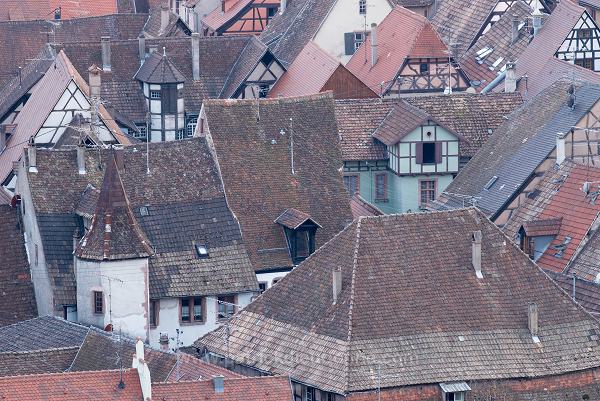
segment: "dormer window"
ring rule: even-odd
[[[196,243],[194,246],[198,258],[205,258],[209,257],[209,253],[208,248],[206,244]]]
[[[322,227],[312,219],[310,215],[295,209],[286,209],[274,222],[283,226],[290,257],[295,266],[300,263],[314,252],[316,243],[315,239],[317,229]]]
[[[522,251],[528,255],[532,260],[537,261],[547,250],[550,245],[558,234],[562,223],[562,218],[554,218],[550,219],[544,219],[528,221],[523,224],[519,230],[518,235],[519,244]]]

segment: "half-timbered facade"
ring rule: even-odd
[[[443,92],[464,91],[469,87],[468,79],[459,67],[447,46],[443,43],[426,18],[398,5],[383,21],[380,26],[372,26],[371,34],[352,57],[347,65],[349,70],[382,97],[398,96],[409,93]],[[401,42],[397,37],[402,37]]]
[[[268,93],[285,71],[285,70],[281,63],[275,58],[271,52],[266,52],[253,70],[232,97],[234,98],[247,99],[263,98],[267,97]]]
[[[597,24],[587,11],[583,11],[581,16],[562,44],[555,54],[559,59],[573,62],[577,65],[590,69],[597,72],[600,71],[600,30]]]
[[[220,5],[202,19],[201,24],[201,31],[204,36],[211,36],[241,34],[251,34],[258,35],[266,28],[270,21],[278,12],[280,4],[280,0],[223,0]]]

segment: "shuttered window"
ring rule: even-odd
[[[161,90],[161,104],[162,110],[164,114],[173,114],[177,113],[177,88],[176,84],[165,84],[167,85],[162,85]]]
[[[420,142],[416,144],[416,164],[437,164],[442,162],[442,142]]]
[[[381,201],[387,200],[387,175],[386,173],[382,173],[380,174],[376,174],[375,179],[376,188],[375,199]]]

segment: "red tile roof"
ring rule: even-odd
[[[267,376],[265,377],[258,377],[234,379],[224,379],[224,393],[215,393],[212,380],[202,381],[170,383],[155,383],[152,385],[153,395],[153,399],[165,401],[187,401],[199,399],[206,401],[292,401],[292,389],[290,381],[287,376]]]
[[[0,398],[15,401],[45,400],[50,401],[81,401],[86,400],[95,401],[102,400],[139,401],[143,399],[137,370],[127,369],[123,375],[124,389],[119,388],[120,373],[118,370],[89,372],[61,373],[18,376],[0,378]]]
[[[402,7],[396,6],[377,28],[378,55],[377,62],[371,67],[370,51],[366,53],[370,55],[365,58],[365,45],[369,50],[372,42],[369,36],[346,65],[348,69],[372,89],[378,92],[382,82],[388,83],[395,78],[406,58],[443,58],[448,56],[445,52],[447,48],[425,17]]]
[[[60,8],[61,12],[61,19],[67,19],[114,14],[118,12],[117,4],[117,0],[3,0],[0,3],[0,20],[20,21],[29,20],[49,20],[54,19],[54,10]]]
[[[354,218],[373,216],[380,216],[385,214],[375,206],[368,202],[364,199],[356,192],[350,199],[350,205]]]

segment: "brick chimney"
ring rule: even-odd
[[[539,330],[539,313],[537,304],[533,303],[528,306],[528,328],[532,337],[535,342],[539,342],[538,334]]]
[[[477,278],[483,278],[482,267],[482,232],[479,230],[472,233],[472,264],[475,270]]]
[[[336,304],[338,300],[342,290],[342,274],[341,269],[335,269],[332,273],[332,282],[333,300],[333,304]]]
[[[193,80],[197,82],[200,78],[200,34],[196,32],[191,34],[192,58],[192,62]]]
[[[520,23],[518,15],[513,15],[512,18],[512,31],[511,44],[513,44],[518,40],[519,34],[519,25]]]
[[[372,22],[371,27],[371,33],[370,31],[371,39],[371,66],[373,67],[376,63],[378,58],[377,49],[378,44],[377,41],[377,24]]]
[[[511,93],[515,92],[517,87],[516,70],[516,64],[513,62],[508,62],[506,65],[506,72],[504,80],[505,87],[504,89],[505,93]]]
[[[163,4],[161,5],[160,14],[160,27],[159,31],[161,34],[164,33],[167,28],[169,24],[170,18],[170,14],[171,12],[167,4]]]
[[[106,72],[112,71],[111,70],[111,56],[110,37],[106,36],[102,36],[101,39],[102,62],[102,70]]]
[[[556,137],[556,165],[560,165],[565,161],[566,157],[566,142],[565,144],[566,133],[558,133]]]
[[[224,391],[224,376],[219,376],[221,375],[217,376],[213,376],[213,378],[212,379],[215,393],[223,393]]]

